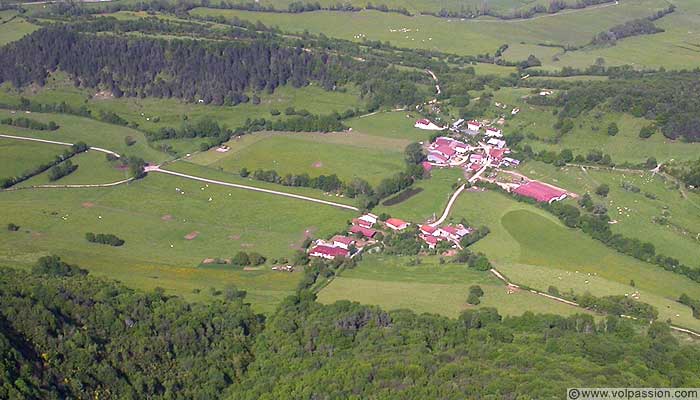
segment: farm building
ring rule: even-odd
[[[454,123],[452,124],[452,128],[456,130],[457,129],[463,124],[465,120],[463,119],[459,119]]]
[[[456,154],[456,150],[451,147],[452,146],[446,145],[438,145],[437,147],[432,150],[436,152],[449,159],[451,157]]]
[[[432,165],[427,161],[423,161],[421,164],[425,172],[430,172],[432,169]]]
[[[368,226],[371,227],[375,224],[377,223],[378,217],[377,215],[369,213],[367,213],[358,218],[358,220],[363,221],[371,225]]]
[[[506,143],[504,140],[496,139],[497,138],[492,138],[487,141],[487,144],[494,146],[500,149],[504,147],[505,147]]]
[[[499,162],[503,159],[506,149],[492,149],[489,151],[489,155],[494,161]]]
[[[487,128],[486,131],[485,135],[489,137],[501,138],[503,135],[501,130],[497,128]]]
[[[391,229],[396,231],[400,231],[406,229],[409,225],[409,223],[397,218],[390,218],[386,220],[386,225]]]
[[[534,199],[539,202],[544,202],[551,203],[555,201],[560,201],[566,198],[567,194],[563,191],[536,181],[531,181],[514,189],[514,193],[526,197]]]
[[[361,226],[366,228],[370,228],[374,225],[372,223],[361,219],[356,218],[352,220],[352,224],[355,225]]]
[[[471,120],[467,122],[467,126],[468,130],[473,131],[479,131],[481,127],[482,126],[480,122],[473,120]]]
[[[442,228],[443,234],[444,237],[450,240],[457,241],[461,240],[465,236],[471,233],[470,229],[460,224],[455,226],[450,225]]]
[[[430,121],[426,119],[419,119],[414,125],[414,127],[425,130],[443,130],[444,128],[438,126]]]
[[[346,250],[349,250],[350,246],[354,245],[356,241],[353,238],[341,235],[335,235],[331,240],[333,244],[334,247],[337,247],[342,248]]]
[[[440,241],[441,240],[437,237],[429,235],[421,235],[420,238],[425,241],[429,248],[431,249],[435,248]]]
[[[325,244],[321,244],[314,247],[309,251],[309,256],[315,257],[319,257],[332,260],[339,256],[346,257],[349,255],[349,250],[338,247],[333,247]]]
[[[357,225],[354,225],[350,228],[349,233],[354,234],[359,234],[367,238],[373,238],[377,233],[377,231],[373,229]]]
[[[483,161],[484,157],[482,154],[471,154],[469,157],[469,161],[475,163],[480,163]]]
[[[431,152],[433,151],[429,152],[427,156],[427,160],[430,162],[436,163],[443,164],[447,163],[448,159],[448,158],[437,152]]]

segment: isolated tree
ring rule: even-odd
[[[239,251],[232,259],[232,261],[231,261],[233,265],[241,266],[245,266],[250,265],[251,262],[249,257],[248,254],[242,251]]]

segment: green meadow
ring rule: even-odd
[[[447,168],[443,169],[435,168],[430,173],[430,178],[419,181],[414,184],[412,188],[422,189],[422,191],[397,204],[389,206],[381,204],[374,209],[379,213],[388,213],[394,217],[415,223],[422,223],[435,216],[439,217],[444,209],[450,197],[453,193],[457,185],[464,181],[463,173],[460,169]]]
[[[41,131],[2,125],[0,129],[5,134],[72,143],[82,141],[91,146],[104,148],[123,155],[140,157],[147,161],[158,162],[168,159],[168,155],[151,147],[142,132],[126,127],[101,122],[88,118],[64,114],[33,113],[21,115],[42,122],[54,121],[59,125],[59,129],[52,131]],[[0,109],[0,117],[11,116],[10,111]],[[125,139],[130,136],[135,142],[131,146],[127,145]]]
[[[396,139],[401,141],[396,144],[405,146],[411,142],[428,140],[432,132],[415,128],[414,125],[417,120],[421,118],[419,114],[407,111],[395,111],[391,112],[381,112],[374,114],[350,119],[344,122],[354,130],[352,131],[376,137],[377,142],[381,138]]]
[[[0,231],[0,260],[10,264],[31,265],[40,255],[55,254],[88,269],[94,274],[117,279],[132,287],[149,290],[160,286],[169,293],[195,300],[205,300],[211,297],[211,287],[221,290],[229,283],[249,292],[248,298],[259,311],[270,311],[280,299],[293,291],[301,274],[278,273],[270,270],[271,259],[290,257],[306,236],[327,236],[342,228],[354,213],[336,208],[272,195],[216,186],[159,174],[151,174],[144,179],[125,185],[101,189],[40,189],[0,192],[0,201],[3,205],[2,221],[15,223],[21,227],[19,232]],[[259,252],[268,258],[268,264],[255,271],[246,271],[228,266],[212,267],[198,267],[205,258],[229,258],[240,250]],[[112,233],[127,241],[123,247],[113,247],[86,242],[85,232]]]
[[[579,45],[587,44],[595,34],[632,19],[646,17],[654,11],[667,6],[664,0],[630,0],[601,7],[575,10],[523,20],[510,20],[506,21],[489,18],[482,18],[467,20],[418,16],[410,17],[398,14],[373,11],[347,12],[320,11],[297,14],[271,13],[200,8],[190,11],[195,16],[222,16],[229,18],[234,16],[254,22],[259,21],[269,26],[276,26],[285,32],[300,33],[304,31],[360,42],[366,39],[386,41],[400,47],[436,50],[457,54],[474,54],[492,53],[504,43],[509,43]]]
[[[553,216],[531,205],[518,202],[501,193],[493,191],[465,192],[456,202],[450,218],[457,221],[464,217],[472,225],[487,225],[492,232],[473,246],[473,250],[485,253],[498,269],[514,282],[545,291],[552,285],[563,291],[573,290],[578,293],[588,291],[595,295],[631,294],[637,290],[640,294],[640,300],[656,307],[663,319],[670,319],[674,323],[696,329],[700,326],[700,321],[692,317],[690,309],[674,301],[683,293],[696,297],[700,296],[700,285],[683,276],[666,271],[658,267],[621,254],[590,238],[580,231],[566,228]]]
[[[91,150],[77,155],[70,159],[71,163],[78,167],[74,172],[55,181],[49,181],[49,171],[44,172],[18,184],[17,187],[29,187],[39,185],[64,185],[105,184],[123,180],[128,178],[128,173],[126,168],[120,168],[116,162],[111,162],[107,161],[104,153]]]
[[[496,307],[502,315],[520,315],[527,311],[539,313],[553,313],[566,315],[583,312],[581,309],[551,300],[523,290],[508,294],[505,285],[489,272],[482,272],[471,270],[465,265],[449,264],[440,264],[437,256],[423,257],[419,266],[407,266],[409,258],[380,255],[366,255],[358,266],[352,269],[346,269],[318,294],[318,300],[323,303],[332,303],[338,300],[346,299],[366,304],[376,304],[387,310],[402,309],[410,309],[419,313],[430,313],[456,317],[464,310],[475,307],[466,303],[470,285],[479,285],[485,293],[478,307]]]
[[[42,164],[52,161],[56,156],[61,154],[66,148],[65,146],[23,141],[12,139],[0,138],[0,169],[0,178],[5,178],[17,176]],[[0,133],[4,132],[1,125],[0,127]]]
[[[31,23],[21,16],[14,10],[5,10],[0,12],[0,46],[15,41],[39,28],[38,26]]]
[[[538,162],[529,162],[521,168],[522,172],[533,178],[560,185],[578,193],[591,193],[595,202],[604,204],[608,209],[610,217],[617,222],[611,226],[614,232],[649,242],[655,245],[657,252],[676,258],[690,266],[700,266],[700,195],[693,192],[680,192],[675,183],[662,175],[649,172],[637,172],[568,167],[559,168]],[[605,199],[593,194],[600,184],[607,184],[611,191]],[[622,189],[623,182],[640,188],[639,194]],[[663,220],[668,220],[667,224],[659,223]]]
[[[203,153],[196,154],[189,158],[191,162],[233,173],[237,173],[244,167],[251,171],[259,169],[268,170],[275,170],[281,175],[307,173],[311,176],[337,174],[341,180],[348,181],[354,178],[362,178],[375,185],[384,178],[391,176],[404,168],[403,153],[403,141],[395,139],[379,139],[356,132],[333,133],[257,133],[236,138],[226,143],[231,147],[227,153],[221,153],[213,149]]]

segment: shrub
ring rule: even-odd
[[[606,184],[602,184],[598,186],[595,191],[596,194],[602,197],[607,197],[607,196],[609,193],[610,189],[609,185]]]
[[[250,258],[246,252],[240,251],[232,258],[232,263],[233,265],[242,266],[246,266],[251,264],[251,262]]]
[[[9,223],[7,226],[8,231],[10,231],[14,232],[19,230],[20,228],[19,226],[13,223]]]
[[[87,241],[92,243],[96,243],[108,245],[116,247],[122,246],[126,242],[113,234],[95,234],[91,232],[87,232],[85,236]]]

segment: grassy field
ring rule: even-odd
[[[455,190],[454,186],[463,179],[463,173],[458,169],[447,168],[442,170],[437,168],[431,171],[431,178],[416,182],[413,187],[424,190],[402,202],[391,206],[386,206],[381,204],[374,210],[379,213],[387,213],[395,217],[416,223],[421,223],[426,221],[431,218],[436,214],[440,215],[447,203],[449,198]]]
[[[567,167],[561,168],[537,162],[528,162],[521,170],[527,175],[550,183],[559,184],[578,193],[593,193],[598,185],[605,183],[612,189],[606,199],[594,195],[594,201],[602,203],[608,208],[610,216],[618,222],[611,226],[614,232],[653,243],[658,252],[678,259],[691,266],[700,266],[700,240],[697,236],[700,232],[700,196],[692,192],[682,195],[672,182],[659,175],[655,175],[650,172],[636,173]],[[625,182],[641,188],[641,193],[634,193],[621,188]],[[658,224],[655,219],[666,217],[670,223],[666,225]]]
[[[472,306],[465,303],[471,285],[479,285],[485,293],[481,300],[479,307],[496,307],[502,315],[519,315],[526,311],[539,313],[574,314],[582,310],[538,296],[526,291],[508,294],[504,285],[488,272],[480,272],[468,269],[465,265],[440,264],[437,256],[422,258],[422,264],[417,266],[406,266],[408,258],[379,255],[365,256],[362,262],[354,269],[346,270],[318,294],[319,301],[323,303],[331,303],[338,300],[347,299],[365,304],[376,304],[388,310],[399,309],[410,309],[419,313],[432,313],[455,317]]]
[[[464,217],[473,225],[487,225],[492,233],[474,245],[474,250],[484,252],[499,270],[515,282],[528,285],[544,291],[551,285],[563,290],[573,289],[580,293],[587,290],[596,295],[623,294],[639,290],[642,300],[657,307],[663,318],[669,318],[675,323],[697,329],[700,325],[700,321],[693,318],[689,309],[675,302],[679,295],[684,292],[696,297],[700,296],[700,285],[682,276],[620,254],[576,230],[567,229],[552,216],[536,207],[515,201],[500,193],[492,191],[479,192],[465,192],[457,201],[450,218],[458,220]],[[637,287],[629,286],[632,279]]]
[[[97,121],[87,118],[64,114],[31,113],[22,116],[44,122],[54,121],[59,125],[59,129],[54,131],[41,131],[9,126],[0,126],[0,131],[6,134],[72,143],[83,141],[89,145],[109,149],[123,155],[141,157],[147,161],[158,162],[166,160],[169,156],[149,146],[142,132],[129,128]],[[127,146],[124,139],[129,136],[136,141],[133,145]],[[10,111],[0,109],[0,117],[11,116]]]
[[[205,116],[215,118],[220,124],[224,124],[231,128],[242,126],[247,118],[273,118],[269,111],[276,109],[281,112],[283,118],[286,107],[293,107],[299,110],[305,109],[311,113],[324,114],[364,106],[355,87],[349,86],[343,91],[328,92],[317,86],[312,85],[301,88],[294,88],[290,86],[278,87],[273,94],[262,93],[258,94],[261,100],[260,104],[245,103],[234,106],[220,106],[186,102],[176,99],[139,98],[127,97],[117,98],[101,95],[96,97],[96,90],[90,89],[76,88],[66,75],[60,72],[52,74],[47,80],[47,84],[43,88],[32,87],[19,91],[6,83],[0,87],[0,102],[10,104],[18,104],[20,96],[44,103],[56,103],[65,102],[76,107],[86,105],[96,116],[101,111],[113,111],[128,121],[138,123],[140,128],[154,132],[162,127],[181,127],[184,115],[193,121]]]
[[[0,138],[0,168],[0,178],[14,177],[34,168],[41,164],[52,161],[55,157],[65,151],[66,147],[59,145],[54,145],[23,141],[11,139]],[[2,131],[2,126],[0,126],[0,134]]]
[[[57,184],[63,185],[74,184],[104,184],[119,181],[128,178],[128,174],[127,170],[118,168],[117,163],[107,161],[104,153],[95,151],[87,151],[71,158],[72,164],[79,166],[74,172],[56,181],[50,181],[48,177],[50,172],[46,171],[23,182],[17,185],[19,187],[28,187],[36,185]]]
[[[271,259],[290,256],[307,235],[326,236],[343,228],[353,213],[335,208],[271,195],[214,186],[163,175],[153,174],[140,181],[127,185],[103,189],[42,189],[0,192],[0,201],[3,205],[0,218],[5,223],[13,222],[22,227],[19,232],[0,231],[0,261],[8,265],[29,265],[39,257],[48,254],[57,254],[88,269],[94,274],[115,278],[130,286],[148,290],[158,286],[192,300],[206,300],[211,296],[209,288],[214,287],[220,290],[227,284],[232,283],[249,292],[248,298],[259,311],[270,311],[281,298],[294,291],[300,274],[277,273],[269,270],[269,265],[257,271],[245,271],[228,267],[197,268],[204,258],[231,257],[239,250],[259,252]],[[83,236],[88,232],[116,234],[127,242],[121,248],[88,243]],[[179,194],[175,188],[179,188],[186,194]],[[189,233],[196,237],[187,239]]]
[[[428,140],[432,132],[415,128],[414,125],[416,120],[420,118],[418,114],[406,111],[398,111],[394,112],[383,112],[358,118],[354,118],[344,122],[353,129],[353,131],[379,138],[384,138],[401,140],[404,147],[411,142]]]
[[[234,173],[244,167],[251,171],[258,169],[274,169],[281,175],[307,173],[311,176],[337,174],[341,180],[348,181],[356,177],[362,178],[374,184],[404,168],[403,151],[404,142],[396,139],[383,139],[355,132],[322,134],[318,133],[257,133],[241,137],[228,142],[230,149],[227,153],[220,153],[215,150],[197,154],[189,158],[191,162]]]
[[[401,47],[437,50],[458,54],[475,54],[492,53],[503,43],[521,43],[531,44],[547,43],[581,45],[588,43],[594,35],[622,22],[648,16],[654,11],[668,5],[662,0],[629,0],[605,7],[579,10],[524,20],[505,21],[483,18],[472,20],[444,19],[426,16],[408,17],[397,14],[371,11],[353,12],[329,12],[325,11],[296,14],[267,13],[199,8],[190,11],[194,15],[221,15],[229,18],[234,16],[254,22],[260,21],[269,26],[277,26],[284,31],[298,33],[307,30],[312,33],[323,33],[329,36],[350,40],[361,41],[365,39],[387,41]]]
[[[18,16],[17,12],[13,10],[0,11],[0,46],[15,41],[39,28],[38,26],[30,23],[25,19]]]
[[[232,173],[196,164],[182,160],[167,164],[164,169],[210,179],[256,187],[287,192],[313,198],[331,201],[338,203],[350,205],[355,205],[354,199],[346,198],[341,196],[323,192],[317,189],[301,187],[287,187],[272,183],[255,180],[250,177],[246,178],[242,178],[238,173]]]

